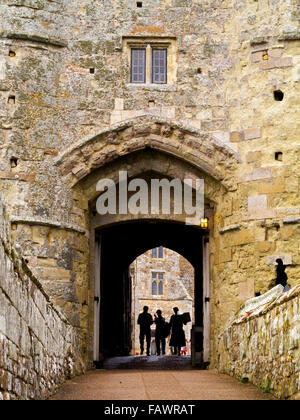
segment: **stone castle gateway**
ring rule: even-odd
[[[0,396],[35,398],[46,396],[68,375],[86,370],[118,348],[125,351],[130,337],[130,293],[127,268],[140,254],[160,244],[183,255],[195,268],[195,320],[197,357],[217,367],[227,348],[218,344],[218,338],[245,300],[263,294],[275,285],[275,261],[281,257],[286,266],[289,284],[296,288],[300,277],[299,112],[300,51],[299,8],[298,0],[216,0],[144,0],[58,1],[42,0],[5,0],[0,7],[0,106],[1,284],[0,326],[2,350]],[[103,178],[117,180],[121,170],[126,170],[130,178],[205,179],[205,215],[209,221],[208,229],[185,226],[185,214],[170,217],[160,214],[151,219],[138,215],[99,216],[96,211],[96,183]],[[299,364],[299,339],[295,331],[295,344],[282,352],[293,352],[292,375]],[[292,389],[280,391],[280,396],[290,396],[299,392],[299,377]],[[111,341],[111,329],[119,330],[118,342]],[[18,380],[14,382],[12,363],[19,367]],[[29,379],[23,371],[24,364],[34,372]]]

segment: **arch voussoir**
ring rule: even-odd
[[[84,138],[57,157],[56,162],[63,176],[68,178],[73,186],[96,169],[122,157],[144,149],[153,149],[180,159],[194,166],[208,174],[218,181],[226,180],[226,174],[228,180],[232,178],[231,174],[235,169],[241,158],[236,153],[226,145],[216,141],[210,133],[205,133],[169,120],[163,120],[152,117],[140,117],[108,128],[97,134]]]

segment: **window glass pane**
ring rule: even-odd
[[[152,258],[157,258],[157,248],[153,248],[155,249],[152,249]]]
[[[152,284],[152,295],[157,295],[157,283],[154,281]]]
[[[159,284],[159,289],[158,293],[159,295],[163,295],[163,283],[162,280]]]
[[[145,49],[132,49],[131,52],[131,82],[136,83],[145,83],[145,73],[146,57],[146,53]]]
[[[152,52],[152,73],[153,83],[167,83],[167,50],[165,49],[153,49]]]
[[[158,275],[158,279],[161,280],[163,280],[164,276],[164,274],[163,273],[159,273]]]
[[[153,273],[152,271],[152,279],[156,279],[157,277],[157,273]]]
[[[162,246],[160,246],[159,249],[159,257],[157,258],[164,258],[164,251]]]

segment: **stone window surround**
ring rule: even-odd
[[[145,88],[151,88],[151,90],[166,90],[173,89],[176,82],[177,70],[177,42],[176,38],[168,37],[150,37],[140,36],[136,37],[123,37],[123,51],[126,55],[129,69],[131,69],[131,50],[135,48],[138,49],[146,49],[146,83],[130,83],[130,71],[129,74],[129,79],[127,84],[128,88],[133,86],[139,89]],[[162,84],[154,83],[152,81],[152,49],[167,49],[167,83]]]

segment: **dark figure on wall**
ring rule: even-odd
[[[162,355],[165,355],[166,342],[165,333],[165,327],[166,325],[165,318],[162,317],[162,312],[161,310],[157,310],[156,314],[154,315],[155,319],[154,321],[156,325],[155,337],[157,353],[158,357],[160,355],[162,350]]]
[[[286,267],[283,263],[282,259],[276,259],[277,264],[276,271],[277,272],[276,285],[277,285],[281,284],[284,288],[284,292],[290,289],[290,287],[287,283],[288,278],[286,273],[285,272]]]
[[[174,354],[180,356],[181,354],[181,347],[182,347],[186,346],[185,335],[183,328],[183,320],[181,315],[178,315],[179,310],[176,306],[174,309],[173,307],[174,314],[171,318],[170,320],[171,334],[170,346],[175,348],[174,349]]]
[[[140,341],[141,355],[143,355],[144,351],[144,341],[146,335],[147,349],[147,356],[150,356],[151,331],[151,328],[150,328],[153,323],[152,315],[148,313],[149,308],[146,305],[143,309],[143,313],[139,314],[138,321],[138,325],[140,325]]]

